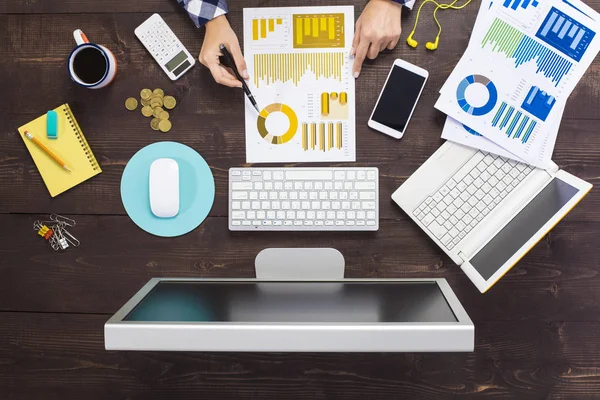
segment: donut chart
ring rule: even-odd
[[[257,128],[260,135],[263,139],[272,144],[283,144],[289,142],[296,134],[298,127],[298,119],[293,109],[285,104],[279,103],[273,103],[264,108],[261,111],[257,120]],[[274,135],[268,132],[266,125],[266,120],[270,113],[274,113],[275,112],[281,112],[289,119],[289,128],[283,135]]]
[[[463,124],[464,129],[469,133],[474,136],[483,136],[477,132],[473,129]]]
[[[470,75],[465,78],[459,83],[456,94],[459,107],[465,112],[474,116],[482,116],[492,111],[498,99],[498,93],[494,84],[486,77],[482,75],[478,75]],[[466,100],[465,95],[466,90],[470,85],[475,83],[479,83],[485,86],[489,95],[488,101],[483,106],[477,107],[472,105]]]

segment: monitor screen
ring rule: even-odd
[[[262,282],[258,281],[238,282],[161,281],[135,306],[123,321],[155,322],[286,323],[389,323],[458,322],[436,282]]]

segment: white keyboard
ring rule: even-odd
[[[435,192],[426,198],[413,212],[414,217],[419,220],[449,251],[455,246],[519,184],[534,168],[528,165],[508,159],[479,151]]]
[[[229,173],[229,230],[236,231],[261,230],[266,231],[378,231],[379,209],[378,168],[230,168]]]

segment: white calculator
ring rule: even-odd
[[[172,80],[177,80],[195,64],[195,60],[169,27],[159,14],[154,14],[135,29],[135,34],[149,52],[169,77]]]

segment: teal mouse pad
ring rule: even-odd
[[[145,231],[154,235],[164,237],[174,237],[188,233],[200,225],[208,215],[214,202],[215,190],[214,178],[208,165],[201,155],[188,146],[179,143],[166,141],[152,144],[141,149],[132,157],[126,166],[121,179],[121,197],[123,205],[128,215],[136,225]],[[174,218],[159,218],[153,214],[150,207],[149,192],[149,176],[151,163],[158,158],[172,158],[179,164],[179,212]]]

